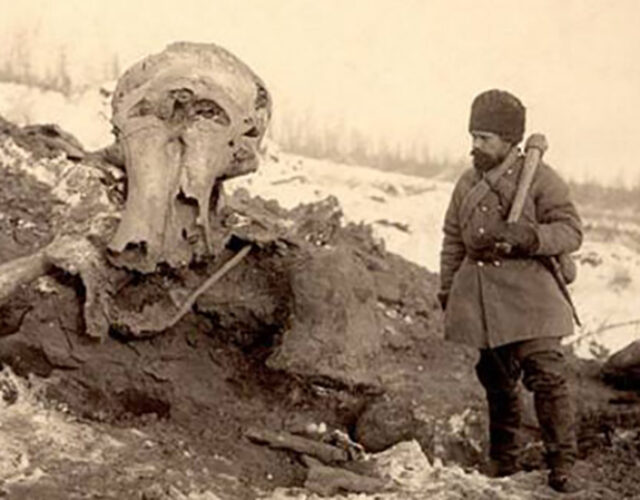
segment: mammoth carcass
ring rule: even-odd
[[[180,42],[169,45],[164,51],[147,57],[127,70],[119,80],[112,99],[112,120],[116,141],[111,150],[117,152],[126,171],[126,203],[121,215],[120,207],[106,206],[108,212],[118,211],[118,226],[95,223],[101,214],[86,213],[84,217],[97,219],[71,228],[75,234],[59,234],[51,244],[28,256],[4,263],[0,268],[0,302],[7,300],[20,286],[42,275],[55,266],[82,277],[86,293],[85,312],[88,334],[102,338],[114,320],[122,320],[110,305],[110,276],[118,270],[152,274],[161,264],[175,269],[212,254],[213,249],[212,221],[223,180],[256,171],[258,164],[258,150],[271,116],[271,98],[262,81],[241,61],[224,49],[214,44]],[[153,318],[153,329],[158,332],[171,320],[158,318],[157,313]],[[93,229],[92,242],[87,241],[83,228]]]
[[[271,99],[263,83],[249,68],[226,51],[213,44],[176,43],[134,65],[119,79],[112,102],[116,143],[109,151],[125,171],[109,168],[106,178],[89,172],[107,172],[102,154],[93,165],[91,156],[57,173],[52,193],[75,187],[70,203],[56,204],[53,231],[57,238],[32,254],[0,264],[0,305],[25,283],[55,268],[79,277],[74,288],[79,293],[83,317],[77,321],[67,315],[64,330],[42,339],[36,328],[18,328],[16,335],[0,332],[0,362],[15,362],[16,346],[50,346],[54,364],[73,365],[80,357],[93,360],[98,351],[107,359],[120,348],[116,341],[155,337],[157,333],[178,331],[193,320],[209,324],[188,334],[228,335],[243,346],[271,346],[266,365],[273,369],[340,379],[349,383],[372,383],[376,376],[371,360],[380,349],[385,332],[383,303],[411,303],[416,310],[430,310],[434,298],[428,298],[418,271],[400,260],[390,260],[366,227],[342,225],[337,200],[331,198],[287,211],[274,203],[237,191],[219,203],[223,180],[257,170],[258,151],[271,115]],[[69,330],[103,340],[104,348],[80,354],[69,351]],[[200,291],[240,258],[247,257],[217,285]],[[51,306],[51,314],[56,317],[58,308]],[[46,324],[62,323],[57,317]]]

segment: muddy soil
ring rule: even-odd
[[[152,338],[131,339],[124,328],[114,328],[101,343],[86,337],[82,308],[85,292],[81,279],[59,270],[26,286],[0,309],[0,362],[21,377],[44,379],[36,404],[63,410],[90,434],[100,432],[114,440],[107,445],[87,437],[85,451],[46,455],[36,426],[23,417],[2,425],[25,426],[25,446],[31,446],[31,463],[21,472],[28,480],[4,484],[11,498],[181,498],[172,488],[192,498],[205,491],[223,498],[255,498],[278,487],[300,487],[308,472],[296,455],[252,443],[244,435],[249,427],[302,432],[311,422],[344,431],[374,453],[401,441],[416,439],[427,457],[473,469],[482,468],[486,449],[486,412],[483,395],[473,371],[477,353],[442,340],[441,317],[435,298],[437,276],[388,252],[365,226],[342,225],[333,200],[290,211],[247,195],[235,199],[228,210],[262,224],[238,225],[217,256],[186,269],[121,279],[118,272],[113,279],[119,291],[113,301],[116,307],[139,310],[156,300],[172,304],[168,292],[175,287],[191,288],[208,276],[246,242],[256,245],[247,258],[204,296],[176,326]],[[640,498],[640,488],[632,479],[638,471],[640,406],[634,392],[615,391],[600,381],[599,365],[574,360],[584,478],[609,493],[584,498]],[[59,208],[70,203],[22,167],[5,151],[0,188],[0,263],[42,248],[61,227],[70,227],[69,212]],[[98,176],[111,202],[123,201],[115,177]],[[275,217],[293,221],[294,231],[279,232],[268,225]],[[529,400],[526,432],[532,443],[539,439]],[[529,446],[529,467],[542,468],[539,446]],[[78,228],[86,226],[93,212],[75,205]],[[11,411],[13,395],[12,382],[3,387],[4,411]],[[47,160],[25,155],[21,164],[46,165]],[[96,450],[101,449],[100,460],[88,459]]]

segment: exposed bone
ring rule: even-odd
[[[84,314],[85,324],[85,332],[88,336],[98,340],[106,339],[110,325],[109,310],[108,304],[109,296],[112,292],[107,275],[108,271],[107,264],[101,251],[85,238],[70,236],[64,236],[58,238],[44,250],[47,262],[71,274],[79,275],[82,280],[85,290]]]
[[[161,261],[175,267],[188,264],[192,258],[213,252],[210,219],[210,200],[214,185],[222,180],[254,171],[257,167],[257,149],[265,132],[271,110],[270,98],[260,79],[244,64],[222,48],[212,44],[179,43],[171,45],[162,53],[150,56],[128,70],[119,81],[113,97],[113,122],[125,161],[128,183],[126,209],[119,227],[109,246],[111,251],[110,260],[115,265],[144,272],[152,272]]]
[[[57,238],[50,244],[43,249],[29,256],[16,259],[0,265],[0,305],[4,302],[22,286],[46,274],[54,267],[60,268],[67,272],[81,276],[85,289],[85,297],[84,312],[86,327],[86,332],[90,337],[101,339],[106,337],[109,326],[106,303],[106,296],[109,292],[107,280],[102,277],[106,272],[105,263],[101,254],[88,240],[79,237],[63,236]]]
[[[0,265],[0,304],[4,303],[10,297],[22,286],[45,274],[50,267],[45,257],[44,253],[41,251],[26,257],[18,258]]]

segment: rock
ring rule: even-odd
[[[396,444],[413,438],[417,429],[417,423],[410,408],[405,399],[386,395],[369,403],[357,422],[355,430],[355,438],[368,452],[377,453],[383,451]]]
[[[640,388],[640,341],[635,341],[612,355],[606,361],[601,370],[602,375],[605,381],[621,389],[636,389]]]
[[[84,148],[78,139],[55,124],[47,124],[31,125],[23,127],[19,127],[9,122],[0,116],[0,133],[10,135],[18,145],[28,150],[37,158],[53,158],[61,154],[72,160],[81,160],[85,155]]]
[[[290,267],[289,278],[293,299],[290,319],[291,325],[283,334],[281,343],[266,363],[271,368],[311,377],[336,379],[347,385],[376,385],[375,365],[372,361],[380,350],[383,334],[376,321],[376,299],[374,281],[360,260],[348,248],[329,248],[317,251],[314,255],[303,256]]]

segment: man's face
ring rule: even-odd
[[[511,143],[506,141],[501,137],[495,133],[482,131],[472,131],[472,149],[471,154],[473,158],[473,163],[475,168],[481,171],[487,171],[500,164],[507,155],[512,146]]]

